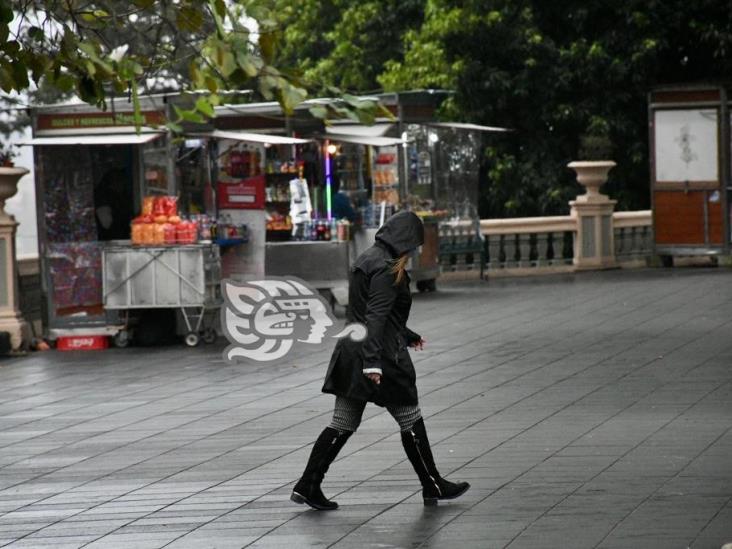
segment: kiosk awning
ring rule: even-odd
[[[19,142],[18,145],[115,145],[142,144],[150,142],[164,135],[163,132],[136,134],[106,134],[53,136],[45,137],[41,136],[33,138],[29,140]]]
[[[326,134],[341,135],[375,137],[382,137],[395,125],[390,123],[378,123],[370,126],[366,125],[356,125],[352,124],[344,125],[332,125],[326,127]]]
[[[344,135],[336,134],[328,134],[328,135],[322,137],[334,141],[380,147],[402,145],[408,142],[398,138],[374,136]]]
[[[287,145],[302,144],[310,142],[312,140],[289,137],[249,132],[229,131],[215,130],[211,132],[201,133],[192,133],[190,137],[205,137],[221,139],[226,139],[251,142],[274,145]]]
[[[436,122],[434,123],[428,123],[429,126],[446,128],[450,128],[481,131],[492,132],[508,132],[513,130],[506,128],[480,125],[468,123],[452,122],[446,122],[442,123]]]

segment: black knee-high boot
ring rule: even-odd
[[[320,486],[329,467],[352,433],[348,431],[342,433],[328,426],[322,432],[315,443],[303,475],[293,489],[291,500],[300,504],[305,503],[315,509],[322,510],[338,509],[338,504],[327,499],[322,492]]]
[[[467,482],[453,483],[442,478],[436,468],[424,425],[423,419],[420,418],[411,429],[401,432],[402,442],[406,453],[419,478],[423,488],[423,499],[425,505],[436,505],[438,500],[445,500],[457,498],[468,490],[470,486]]]

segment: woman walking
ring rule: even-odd
[[[351,270],[349,293],[349,322],[358,322],[366,326],[368,334],[365,340],[357,343],[345,337],[339,340],[334,350],[322,390],[337,396],[332,421],[322,432],[316,441],[303,474],[294,488],[291,499],[320,510],[337,509],[337,503],[326,498],[321,490],[321,483],[328,469],[348,439],[358,429],[367,401],[386,408],[399,425],[404,449],[421,482],[424,505],[436,505],[437,501],[456,498],[469,490],[468,482],[452,483],[442,478],[435,465],[418,403],[415,372],[407,347],[421,349],[425,341],[406,326],[411,306],[409,277],[405,269],[410,252],[423,244],[423,223],[413,212],[402,211],[389,218],[377,232],[375,244],[357,258]]]

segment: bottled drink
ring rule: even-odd
[[[331,224],[329,221],[325,220],[323,223],[323,240],[328,241],[332,240],[331,239]]]

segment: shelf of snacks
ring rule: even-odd
[[[385,189],[374,188],[374,201],[377,205],[384,201],[388,204],[394,205],[399,204],[399,193],[397,188],[383,188]]]
[[[178,215],[178,198],[174,196],[145,196],[143,202],[141,214],[131,222],[131,238],[132,244],[137,246],[152,245],[156,246],[167,245],[193,244],[198,242],[198,223],[182,218]]]
[[[225,215],[214,223],[213,230],[209,232],[209,238],[222,247],[233,246],[248,242],[249,238],[248,227],[244,224],[234,224],[230,216]]]
[[[289,240],[291,236],[293,227],[291,221],[290,216],[280,212],[270,210],[266,212],[267,219],[266,226],[266,240],[271,241],[276,241]]]
[[[261,153],[259,148],[252,148],[242,145],[229,148],[219,160],[220,174],[233,179],[241,179],[261,175],[263,172],[261,165]]]

